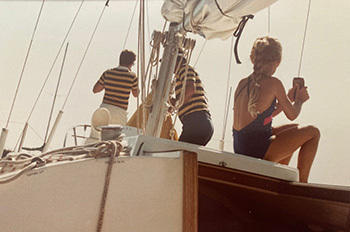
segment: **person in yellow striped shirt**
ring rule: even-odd
[[[180,49],[177,59],[174,72],[176,80],[175,92],[176,98],[171,99],[174,106],[175,102],[180,100],[183,84],[186,83],[184,94],[185,94],[183,103],[178,110],[178,116],[183,125],[181,134],[178,141],[181,141],[205,146],[209,142],[212,137],[214,130],[208,106],[208,101],[206,97],[204,88],[198,74],[193,67],[187,64],[187,60],[182,56],[182,52]]]
[[[110,113],[111,117],[110,124],[116,124],[125,125],[127,121],[127,112],[129,97],[131,92],[134,97],[137,97],[139,92],[138,87],[138,79],[135,73],[132,72],[131,69],[134,64],[136,57],[135,53],[129,50],[123,50],[120,55],[119,62],[119,66],[114,68],[109,69],[104,72],[96,83],[93,88],[93,93],[98,93],[105,89],[104,94],[102,105],[101,103],[100,108],[106,108]]]

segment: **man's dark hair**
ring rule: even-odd
[[[132,64],[133,64],[136,59],[136,54],[130,50],[129,50],[126,49],[122,51],[119,58],[119,65],[128,66]]]

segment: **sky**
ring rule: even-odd
[[[306,33],[303,56],[301,56],[309,0],[279,0],[268,9],[263,10],[255,15],[254,19],[248,22],[238,45],[239,56],[243,64],[238,65],[231,58],[231,38],[224,41],[216,39],[206,41],[198,35],[188,34],[189,37],[196,39],[196,46],[190,63],[194,65],[201,78],[207,93],[215,130],[213,138],[207,146],[219,150],[219,143],[224,133],[225,150],[232,152],[232,98],[229,105],[226,125],[224,129],[225,102],[227,91],[231,86],[234,91],[239,80],[249,75],[253,69],[249,59],[250,50],[254,40],[258,37],[268,35],[279,38],[283,48],[282,62],[275,74],[283,83],[286,89],[291,87],[293,77],[297,76],[300,62],[300,75],[304,78],[310,94],[310,100],[304,104],[301,115],[294,121],[302,125],[316,125],[321,131],[321,139],[319,149],[311,171],[309,182],[350,186],[350,124],[349,120],[350,104],[345,103],[350,97],[349,63],[350,59],[350,30],[346,23],[350,20],[350,0],[338,0],[331,4],[325,0],[312,1]],[[69,44],[62,72],[53,118],[62,107],[64,112],[61,122],[52,146],[58,147],[62,146],[65,134],[72,126],[80,124],[90,124],[91,115],[99,107],[103,94],[92,94],[92,87],[104,70],[117,66],[119,54],[123,48],[130,22],[130,31],[126,44],[126,48],[137,51],[137,14],[131,23],[135,1],[118,1],[112,0],[106,8],[80,69],[79,67],[96,24],[104,7],[104,1],[85,1],[67,40]],[[13,148],[16,144],[24,124],[28,119],[29,127],[25,146],[38,147],[42,145],[46,130],[52,103],[63,59],[65,44],[50,75],[48,74],[81,1],[53,1],[47,0],[43,8],[42,13],[32,44],[8,127],[9,131],[6,148]],[[13,100],[42,1],[0,1],[0,68],[1,72],[0,111],[0,126],[5,129]],[[165,22],[159,11],[163,2],[155,0],[147,2],[147,20],[146,35],[148,39],[154,30],[161,31]],[[290,123],[282,113],[274,119],[274,125]],[[36,98],[47,76],[48,81],[37,104],[36,108],[32,111]],[[136,98],[130,98],[129,117],[135,111],[137,103]],[[74,85],[65,105],[67,94],[74,79]],[[176,130],[181,133],[181,125],[177,119]],[[295,167],[297,157],[293,157],[290,165]]]

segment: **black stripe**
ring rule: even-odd
[[[182,88],[182,84],[179,84],[181,85],[177,85],[175,88],[175,92],[176,91]]]
[[[207,108],[205,107],[202,106],[204,105],[200,105],[189,109],[182,113],[181,113],[180,117],[181,119],[188,113],[194,110],[200,109],[204,109],[202,110],[207,111]]]
[[[123,83],[108,83],[108,86],[113,87],[121,88],[127,90],[131,88],[133,86],[127,85],[123,85]]]
[[[185,108],[189,106],[194,104],[198,104],[202,106],[203,106],[202,104],[206,105],[207,105],[207,101],[206,103],[205,99],[198,99],[194,101],[191,101],[187,102],[181,106],[180,111]],[[189,109],[195,109],[193,108],[198,107],[196,106],[192,108],[192,107]],[[199,103],[203,103],[201,104]]]
[[[129,96],[126,97],[113,95],[114,94],[105,94],[106,98],[107,97],[113,98],[125,101],[127,104],[127,102],[129,98]]]
[[[106,88],[106,92],[110,92],[114,93],[121,94],[129,95],[130,93],[130,91],[117,90],[108,88]]]
[[[118,82],[130,84],[133,84],[133,80],[129,80],[131,79],[127,80],[120,80],[119,78],[117,81],[115,77],[105,77],[105,82],[107,80],[111,82]]]
[[[192,95],[192,98],[200,97],[204,97],[206,96],[202,93],[196,93]]]
[[[109,98],[107,95],[106,97],[105,95],[104,100],[107,100],[111,102],[115,103],[125,106],[129,105],[126,103],[128,102],[123,102],[125,101],[118,100],[114,98]]]
[[[134,75],[129,73],[123,73],[110,71],[106,71],[105,74],[105,78],[107,75],[111,76],[115,76],[124,77],[132,79],[134,79]]]

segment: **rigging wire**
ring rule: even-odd
[[[194,67],[196,67],[196,65],[202,53],[207,42],[207,40],[204,41],[206,42],[204,42],[199,54],[194,64]]]
[[[35,102],[30,113],[28,117],[27,122],[29,121],[35,109],[41,95],[48,80],[55,65],[63,47],[73,26],[80,11],[84,2],[84,0],[82,0],[82,1],[77,11],[69,28],[63,40],[55,58],[52,65],[51,66],[48,74],[37,97]],[[50,121],[49,122],[50,124]]]
[[[138,2],[139,1],[135,1],[135,4],[131,19],[129,25],[126,36],[124,42],[122,51],[123,50],[124,50],[126,46],[126,43],[128,39],[128,37],[130,33],[131,26],[135,15],[136,9]]]
[[[124,43],[122,49],[123,50],[124,50],[126,46],[126,42],[127,43],[131,28],[133,20],[134,20],[136,9],[137,9],[138,1],[135,1],[135,3],[133,11],[128,28],[127,33],[125,37]],[[139,121],[139,112],[137,115],[137,128],[141,128],[140,127]],[[140,104],[139,94],[138,94],[136,99],[137,103],[137,108]],[[138,135],[139,133],[139,129],[137,131]],[[138,70],[138,67],[137,68]],[[138,74],[138,71],[137,72]]]
[[[145,4],[146,12],[147,28],[147,38],[151,38],[150,23],[149,8],[148,1],[146,0],[146,6]],[[150,46],[147,47],[149,48],[148,52],[152,51],[151,50]]]
[[[20,76],[15,93],[14,100],[13,98],[12,104],[10,110],[9,116],[6,124],[6,128],[8,127],[9,123],[13,110],[17,97],[18,93],[23,77],[24,72],[29,55],[33,42],[39,22],[42,12],[44,6],[45,0],[43,0],[41,6],[37,19],[35,25],[32,35],[31,39],[27,52],[25,59]]]
[[[304,51],[306,36],[308,24],[310,12],[311,6],[311,0],[309,0],[307,15],[306,20],[304,34],[303,38],[302,47],[300,58],[298,72],[298,76],[297,74],[298,78],[300,76],[302,61]]]
[[[62,74],[65,61],[68,48],[69,43],[67,43],[63,59],[59,75],[56,88],[52,105],[51,110],[49,117],[49,121],[47,127],[45,135],[45,137],[44,141],[46,141],[48,134],[50,126],[50,124],[53,113],[54,108],[56,101],[57,96]]]
[[[229,88],[229,84],[231,73],[231,69],[232,57],[234,45],[234,40],[235,36],[233,35],[232,34],[231,47],[229,63],[229,67],[227,79],[226,90],[226,96],[225,103],[224,114],[223,125],[222,138],[220,141],[220,147],[222,151],[223,149],[225,136],[227,123],[228,117],[228,113],[231,95],[232,91],[232,87]]]
[[[268,8],[268,34],[270,34],[271,30],[271,14],[270,5]]]
[[[77,11],[69,28],[60,47],[52,64],[44,82],[34,103],[32,108],[26,121],[25,126],[29,124],[28,123],[35,109],[45,87],[48,80],[54,67],[64,45],[77,17],[81,9],[84,2],[84,0],[82,0],[82,1]],[[51,115],[49,118],[48,125],[48,129],[51,121]],[[44,142],[45,142],[48,132],[47,130],[46,132],[45,138]],[[19,136],[21,137],[25,136],[23,133]],[[18,144],[19,143],[17,143],[16,148]]]
[[[64,108],[71,93],[73,87],[78,75],[84,60],[85,60],[86,55],[93,39],[98,27],[100,23],[105,10],[108,6],[109,0],[107,0],[100,15],[93,32],[91,36],[89,41],[82,58],[77,70],[67,95],[63,105],[62,108],[62,112]]]

